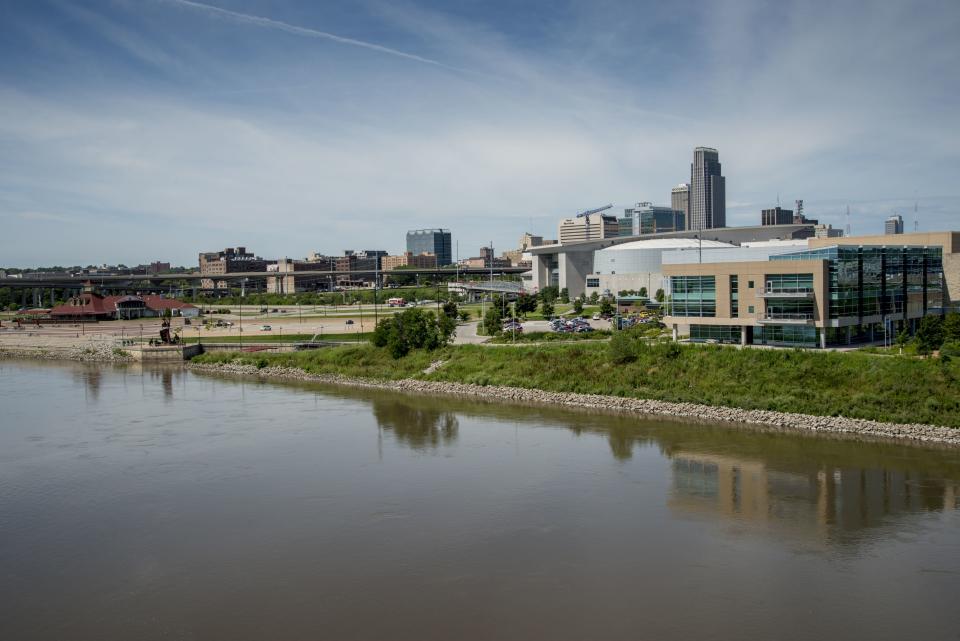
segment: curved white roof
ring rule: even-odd
[[[699,240],[692,238],[657,238],[659,239],[640,240],[619,244],[600,250],[606,252],[620,250],[666,249],[707,248],[720,248],[735,247],[735,245],[718,241],[710,240]]]

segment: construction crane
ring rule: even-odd
[[[587,217],[593,214],[613,208],[613,204],[608,204],[608,205],[594,209],[584,211],[576,214],[576,218]]]

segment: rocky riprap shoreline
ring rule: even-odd
[[[902,439],[955,446],[960,446],[960,429],[922,424],[895,424],[854,418],[819,416],[763,410],[752,410],[687,403],[586,394],[548,391],[502,386],[484,386],[472,384],[426,381],[411,379],[387,381],[354,378],[335,375],[315,375],[296,368],[274,367],[259,368],[255,366],[232,363],[210,364],[192,363],[187,366],[194,370],[215,373],[254,376],[266,379],[327,383],[359,387],[443,395],[451,395],[581,408],[590,408],[648,415],[659,415],[691,419],[756,425],[777,429],[890,439]]]
[[[120,363],[133,362],[133,358],[127,351],[120,350],[109,344],[91,343],[86,345],[65,347],[0,347],[0,358],[26,359],[64,360],[87,362],[101,362]]]

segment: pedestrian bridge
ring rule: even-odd
[[[523,282],[513,281],[483,280],[485,281],[464,281],[450,282],[448,285],[449,292],[459,294],[465,296],[468,300],[478,299],[485,294],[498,294],[510,297],[515,297],[522,293],[528,293]]]

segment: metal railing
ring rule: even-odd
[[[784,287],[773,288],[769,287],[762,287],[757,289],[758,295],[762,296],[764,295],[805,296],[814,295],[814,289],[806,287],[798,287],[794,288]]]
[[[767,320],[782,320],[805,321],[814,320],[814,313],[798,313],[776,312],[767,312],[762,319]]]

